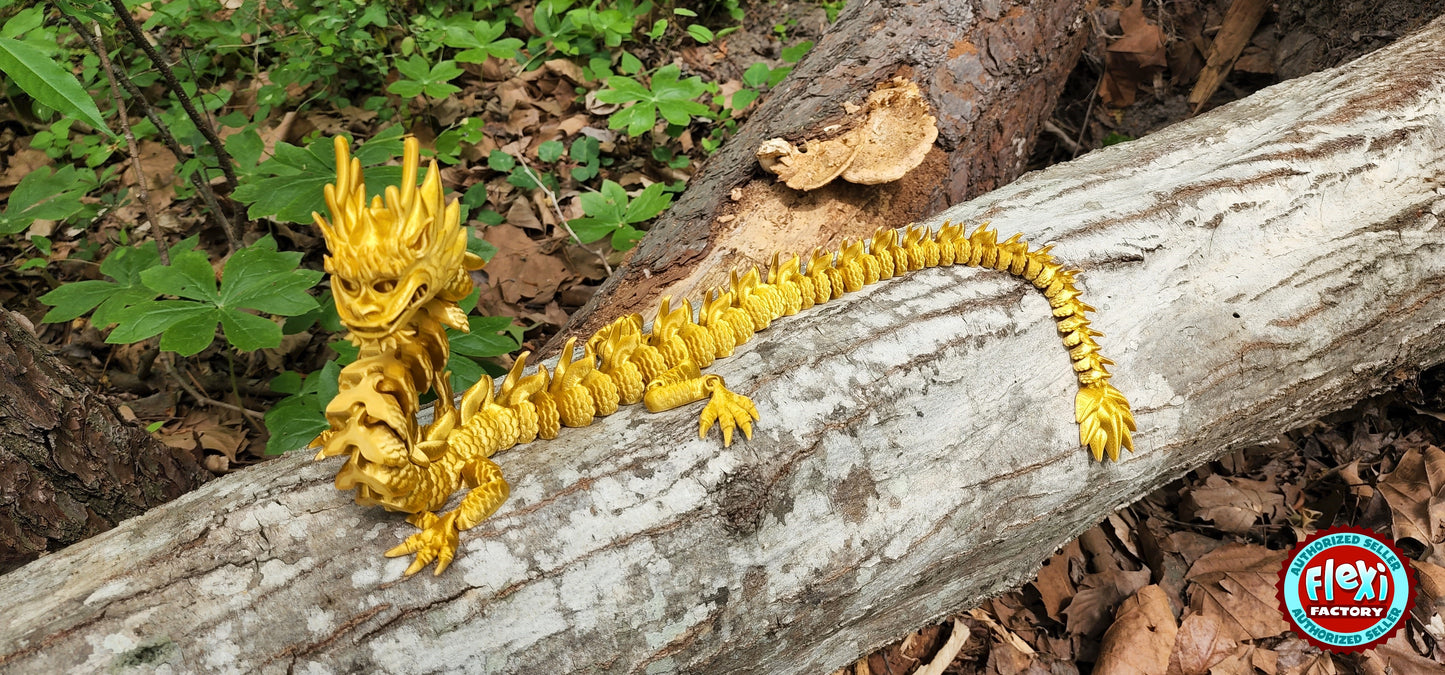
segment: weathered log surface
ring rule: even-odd
[[[169,448],[135,424],[124,422],[108,402],[82,383],[39,342],[31,328],[21,323],[23,317],[0,308],[0,573],[4,573],[49,551],[59,550],[201,485],[210,476],[189,453]]]
[[[1445,19],[1353,65],[1283,84],[1174,128],[1033,175],[945,214],[1027,234],[1079,266],[1120,385],[1137,407],[1139,451],[1119,463],[1092,463],[1077,445],[1072,379],[1043,298],[1006,274],[961,268],[931,270],[883,283],[778,323],[712,369],[755,400],[763,417],[753,438],[726,448],[696,437],[696,409],[650,416],[633,407],[591,426],[497,456],[515,485],[511,503],[463,538],[459,559],[442,577],[399,578],[407,561],[379,555],[411,531],[398,517],[356,507],[329,485],[336,463],[311,464],[298,455],[233,474],[108,532],[0,578],[0,670],[23,672],[99,671],[123,664],[168,664],[182,671],[343,672],[824,672],[887,640],[1023,581],[1054,549],[1110,512],[1228,449],[1255,443],[1386,387],[1404,373],[1445,360],[1445,76]]]
[[[570,334],[587,334],[623,313],[654,311],[660,294],[687,295],[726,281],[728,270],[746,263],[765,263],[780,244],[806,251],[916,220],[1010,182],[1024,172],[1032,145],[1088,40],[1085,0],[869,0],[849,3],[836,22],[792,72],[703,166],[675,205],[654,224],[633,255],[574,316],[543,352],[555,352]],[[794,142],[819,135],[827,125],[855,123],[844,111],[844,103],[862,104],[876,85],[904,75],[920,85],[936,116],[939,136],[927,159],[897,182],[868,186],[840,181],[807,193],[791,190],[760,169],[753,155],[764,140],[780,136]]]

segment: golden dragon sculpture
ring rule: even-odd
[[[837,253],[816,250],[807,261],[775,255],[764,279],[756,268],[731,275],[730,284],[707,293],[696,315],[690,301],[675,307],[664,297],[650,331],[639,314],[623,317],[589,337],[578,360],[575,339],[567,342],[553,371],[542,366],[525,376],[528,353],[521,354],[499,387],[485,376],[455,403],[445,368],[450,350],[444,328],[469,329],[458,303],[474,288],[469,274],[484,262],[468,252],[456,202],[446,203],[435,161],[418,188],[419,147],[415,138],[405,140],[402,183],[368,198],[359,161],[351,157],[347,139],[335,138],[336,183],[324,188],[330,219],[313,214],[331,253],[325,258],[338,313],[359,356],[340,373],[339,392],[325,410],[331,428],[318,437],[318,458],[346,457],[335,479],[336,488],[355,491],[355,502],[410,514],[407,521],[421,529],[385,555],[416,555],[405,574],[411,575],[435,561],[438,575],[453,561],[460,531],[476,526],[505,502],[510,488],[490,456],[517,444],[555,437],[562,426],[579,427],[640,401],[653,413],[708,399],[701,415],[700,436],[716,424],[728,446],[736,428],[749,438],[758,413],[749,398],[730,391],[720,376],[700,372],[777,320],[880,281],[929,267],[959,264],[1005,271],[1033,283],[1048,299],[1079,384],[1075,407],[1081,442],[1098,460],[1133,448],[1130,432],[1137,430],[1126,397],[1109,382],[1111,361],[1101,355],[1074,275],[1053,259],[1047,247],[1031,250],[1018,234],[1002,242],[984,225],[966,235],[962,226],[946,223],[935,232],[915,227],[879,230],[867,241],[846,242]],[[422,393],[436,392],[433,423],[423,426],[416,421]],[[463,484],[469,490],[456,509],[437,513]]]

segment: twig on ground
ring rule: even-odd
[[[539,177],[530,167],[520,153],[517,157],[524,171],[533,182],[537,184],[547,197],[559,222],[572,238],[578,242],[580,247],[596,254],[599,258],[609,278],[613,273],[613,269],[608,262],[605,255],[601,250],[593,251],[582,244],[581,240],[573,230],[561,210],[555,194],[541,181]]]
[[[167,372],[185,392],[199,403],[209,406],[235,411],[240,413],[249,418],[263,419],[265,414],[236,405],[214,399],[202,393],[186,380],[175,366],[172,360],[163,360]]]
[[[1052,135],[1074,155],[1078,154],[1080,147],[1078,142],[1068,136],[1066,132],[1051,120],[1045,120],[1041,128]]]
[[[966,644],[970,635],[970,628],[960,618],[953,618],[950,637],[930,662],[916,671],[914,675],[942,675],[946,669]]]

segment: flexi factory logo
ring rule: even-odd
[[[1413,602],[1413,571],[1399,551],[1376,533],[1362,528],[1332,528],[1320,532],[1303,542],[1287,557],[1280,576],[1279,599],[1286,618],[1298,634],[1323,649],[1339,652],[1360,651],[1387,640],[1403,622]]]

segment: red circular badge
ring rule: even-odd
[[[1403,623],[1414,600],[1414,575],[1409,562],[1389,540],[1368,529],[1352,527],[1337,527],[1320,531],[1297,546],[1286,558],[1280,574],[1278,597],[1285,618],[1297,634],[1324,650],[1339,652],[1362,651],[1390,638]]]

